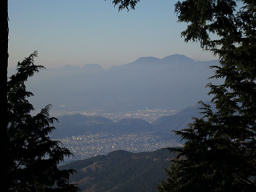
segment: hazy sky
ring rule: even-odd
[[[185,43],[179,33],[185,28],[185,24],[178,23],[174,8],[175,1],[171,0],[141,0],[136,9],[136,10],[118,12],[118,9],[113,7],[110,0],[13,0],[9,0],[9,13],[10,35],[9,40],[10,66],[14,66],[17,60],[21,60],[35,50],[39,51],[39,57],[37,60],[42,65],[49,67],[54,67],[64,65],[100,64],[106,67],[128,63],[142,56],[149,56],[162,57],[177,53],[186,55],[198,60],[208,60],[213,58],[210,53],[201,50],[198,43]]]

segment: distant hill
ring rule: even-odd
[[[170,137],[173,133],[170,131],[175,130],[179,130],[185,128],[188,124],[192,122],[192,117],[199,117],[198,109],[199,105],[194,105],[196,106],[186,108],[175,115],[162,117],[158,119],[151,123],[141,119],[135,118],[131,118],[123,119],[119,121],[115,122],[109,119],[103,117],[95,116],[87,116],[78,114],[61,116],[59,117],[59,121],[56,125],[56,128],[53,132],[53,137],[60,138],[81,135],[86,135],[98,133],[105,133],[117,135],[123,134],[140,133],[149,133],[156,134],[160,135],[164,137]]]
[[[152,152],[134,153],[123,151],[116,151],[112,152],[105,156],[97,156],[89,159],[77,161],[71,163],[62,167],[66,168],[70,168],[74,169],[78,172],[71,177],[71,181],[77,184],[83,192],[150,192],[154,192],[157,190],[157,186],[161,181],[165,179],[165,173],[164,169],[168,167],[171,159],[174,158],[175,154],[170,152],[166,149],[163,149]]]
[[[109,119],[103,117],[97,116],[86,116],[78,114],[73,114],[75,115],[69,115],[61,116],[57,119],[60,121],[56,124],[56,128],[53,132],[52,136],[56,138],[60,138],[80,135],[84,135],[100,133],[117,134],[117,135],[124,134],[133,133],[152,132],[153,128],[151,124],[144,120],[135,118],[123,119],[117,122],[115,122]]]
[[[179,130],[183,129],[187,127],[189,123],[192,123],[193,119],[193,117],[198,117],[200,116],[199,111],[199,105],[195,105],[195,106],[188,107],[176,114],[171,116],[167,116],[161,117],[153,122],[152,121],[152,126],[160,132],[162,131]]]
[[[114,122],[111,120],[103,117],[95,116],[86,116],[79,114],[74,114],[72,115],[66,115],[58,117],[58,121],[56,124],[56,128],[53,132],[53,137],[60,138],[64,137],[80,135],[87,134],[92,134],[102,132],[110,131],[110,129],[113,129]]]
[[[171,116],[164,116],[151,123],[141,119],[134,119],[130,118],[117,121],[113,121],[103,117],[78,115],[80,114],[72,115],[68,115],[59,117],[59,122],[61,123],[56,124],[56,128],[51,136],[61,141],[65,146],[69,148],[74,155],[71,159],[76,160],[88,158],[97,155],[107,154],[108,153],[115,150],[124,150],[133,152],[152,151],[162,148],[169,147],[176,147],[182,145],[180,137],[175,134],[173,130],[180,130],[187,127],[188,123],[192,123],[192,117],[199,117],[198,109],[199,105],[189,107]]]
[[[186,55],[175,54],[173,55],[172,55],[165,57],[161,59],[154,57],[142,57],[138,59],[131,63],[129,64],[151,64],[155,65],[156,63],[160,64],[173,65],[183,65],[196,64],[199,62],[190,58],[185,56]]]
[[[32,99],[32,103],[36,106],[40,106],[42,103],[47,104],[53,104],[53,110],[58,111],[67,111],[71,112],[78,111],[92,111],[103,110],[111,112],[128,111],[134,111],[139,109],[152,108],[166,108],[180,110],[186,106],[190,106],[200,100],[208,100],[207,90],[204,86],[209,82],[208,78],[212,75],[212,71],[208,67],[212,65],[217,65],[217,61],[196,61],[183,55],[176,54],[164,58],[146,57],[140,58],[133,62],[123,65],[113,67],[109,69],[105,69],[98,65],[94,64],[86,65],[81,67],[77,66],[68,66],[52,69],[43,70],[30,82],[29,86],[36,95]]]

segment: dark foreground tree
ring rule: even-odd
[[[7,189],[9,179],[8,178],[7,169],[9,161],[7,160],[9,159],[7,151],[8,146],[7,127],[7,77],[8,55],[8,0],[1,0],[0,3],[0,118],[0,141],[1,149],[2,157],[1,155],[2,163],[7,166],[2,166],[1,175],[2,176],[1,183],[1,189],[4,191],[8,190]]]
[[[180,154],[176,159],[172,161],[172,165],[168,171],[168,179],[160,185],[159,192],[208,192],[212,191],[217,192],[227,191],[238,192],[247,192],[256,191],[256,0],[185,0],[179,1],[176,5],[176,10],[179,21],[188,23],[187,29],[181,35],[185,37],[185,41],[196,41],[200,42],[201,47],[214,53],[219,58],[220,66],[215,66],[215,74],[213,78],[221,78],[223,83],[215,85],[209,83],[210,90],[209,94],[213,96],[212,103],[214,111],[210,105],[202,104],[202,118],[196,118],[189,128],[177,132],[185,142],[183,147],[177,150]],[[126,8],[133,8],[138,1],[126,0],[114,0],[113,3],[121,9]]]
[[[35,52],[22,62],[18,63],[16,74],[12,75],[7,85],[8,105],[8,132],[10,144],[9,147],[9,151],[10,163],[9,168],[10,182],[8,191],[23,192],[50,192],[55,191],[68,192],[77,191],[77,187],[69,183],[69,177],[73,172],[73,170],[63,170],[59,169],[58,165],[60,161],[63,161],[64,157],[72,154],[57,141],[49,139],[49,134],[54,128],[52,124],[57,118],[50,117],[48,111],[50,106],[47,106],[41,110],[38,114],[32,115],[33,106],[27,99],[34,94],[26,90],[25,83],[29,77],[39,70],[42,66],[34,65],[33,61],[36,54]]]
[[[129,10],[130,9],[135,9],[136,4],[141,0],[112,0],[112,2],[114,5],[114,6],[118,5],[119,10],[125,9]]]
[[[214,110],[208,105],[202,103],[202,118],[196,118],[189,128],[177,132],[185,142],[184,147],[178,150],[180,154],[178,158],[172,161],[172,166],[168,171],[168,179],[159,186],[159,192],[166,192],[173,191],[178,192],[205,191],[220,192],[224,191],[241,192],[249,192],[256,191],[256,1],[248,0],[240,1],[242,5],[236,5],[239,1],[231,0],[210,0],[206,1],[198,0],[185,0],[176,4],[176,10],[180,21],[189,23],[188,28],[182,33],[186,41],[192,40],[200,42],[202,48],[209,50],[219,57],[220,66],[215,66],[215,74],[212,78],[223,78],[223,83],[215,85],[209,84],[210,90],[209,94],[213,95],[212,103],[216,110]]]

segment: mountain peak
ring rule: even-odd
[[[196,62],[194,60],[184,55],[178,54],[174,54],[169,56],[168,56],[161,59],[161,62],[166,63],[180,63],[185,64],[185,63],[187,64]]]
[[[160,60],[158,58],[154,57],[142,57],[138,58],[138,59],[133,62],[135,63],[152,63],[157,62]]]
[[[184,55],[178,54],[172,54],[174,55],[167,56],[161,59],[154,57],[148,56],[150,57],[141,57],[136,60],[133,62],[131,63],[136,64],[146,63],[149,64],[157,64],[161,63],[166,64],[189,64],[194,63],[196,62],[192,59]]]

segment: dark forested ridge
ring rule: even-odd
[[[97,156],[89,159],[77,161],[63,166],[64,169],[70,168],[74,169],[78,172],[72,176],[71,179],[72,182],[77,183],[83,192],[129,192],[154,192],[157,190],[157,186],[165,177],[165,173],[164,168],[167,168],[171,160],[175,155],[174,153],[170,153],[167,149],[163,149],[152,152],[134,153],[124,151],[116,151],[112,152],[105,156]]]

